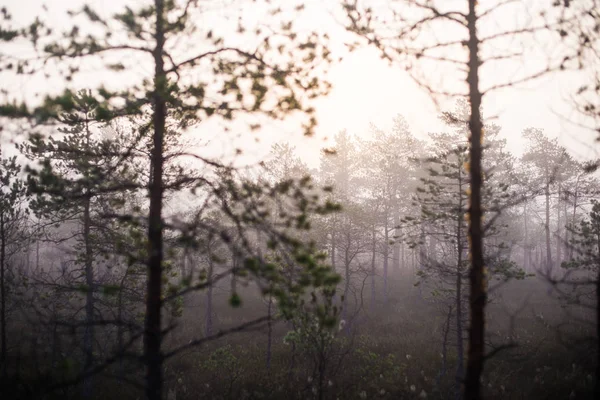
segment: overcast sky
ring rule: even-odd
[[[328,78],[333,84],[333,90],[329,96],[318,101],[317,106],[319,124],[316,137],[304,138],[295,126],[293,120],[282,123],[269,123],[260,134],[260,144],[256,145],[253,140],[239,139],[243,141],[242,147],[249,149],[250,154],[260,155],[266,152],[270,144],[279,141],[287,141],[295,145],[303,159],[313,166],[318,165],[318,149],[331,143],[328,139],[343,128],[356,135],[368,136],[371,123],[383,128],[389,128],[395,115],[400,114],[406,117],[416,135],[423,135],[443,128],[435,116],[437,111],[429,96],[415,84],[401,67],[390,66],[379,58],[377,51],[367,48],[352,53],[330,69]],[[523,148],[519,135],[523,129],[529,127],[543,128],[549,136],[557,137],[577,158],[589,158],[598,156],[591,133],[569,122],[577,118],[566,99],[571,95],[580,78],[571,73],[551,75],[522,87],[509,89],[486,96],[484,110],[487,115],[497,115],[504,136],[508,138],[510,149],[519,155]],[[64,11],[68,8],[75,8],[85,2],[78,0],[0,0],[0,5],[5,6],[10,10],[17,22],[30,21],[37,11],[42,12],[42,4],[46,4],[50,14],[50,21],[59,26],[64,26],[70,22]],[[340,16],[336,16],[337,4],[335,0],[321,1],[311,0],[300,25],[309,30],[312,25],[320,27],[326,26],[332,33],[333,40],[341,43],[346,37],[341,34]],[[26,94],[45,85],[60,89],[62,82],[48,82],[40,77],[0,83],[3,88]],[[141,0],[124,1],[114,0],[92,0],[92,4],[101,12],[110,12],[127,3],[140,4]],[[494,19],[495,26],[509,26],[520,18],[509,10]],[[217,125],[207,125],[199,128],[194,134],[224,138],[214,132],[219,129]],[[518,60],[509,65],[508,69],[518,70],[528,62],[538,62],[534,58],[540,54],[532,51],[529,61]],[[260,9],[244,9],[244,14],[250,18],[261,19]],[[427,71],[435,79],[443,79],[445,70]],[[445,0],[447,5],[467,3],[463,0]],[[223,0],[213,0],[214,4],[227,3]],[[227,14],[227,8],[222,8],[218,13]],[[223,147],[232,139],[223,139]],[[239,132],[241,137],[247,136],[245,132]],[[377,0],[378,5],[386,2]],[[452,103],[442,103],[446,106]]]

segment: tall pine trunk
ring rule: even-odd
[[[342,307],[342,320],[348,321],[348,298],[350,287],[351,272],[350,267],[350,254],[349,254],[351,238],[350,237],[350,230],[345,234],[346,243],[345,241],[344,262],[344,287]],[[349,328],[349,324],[345,324],[345,330]]]
[[[213,286],[212,284],[208,286],[206,295],[205,326],[205,336],[207,337],[211,335],[213,330],[213,322],[212,318],[213,310]],[[211,254],[209,254],[209,266],[207,280],[210,282],[213,278],[214,269],[214,265]]]
[[[464,394],[466,400],[481,400],[481,384],[480,379],[484,368],[486,287],[484,266],[481,193],[483,184],[482,169],[482,139],[483,129],[480,112],[482,96],[479,86],[479,47],[480,43],[477,34],[477,21],[476,6],[477,0],[468,0],[467,26],[469,34],[469,38],[467,43],[469,55],[467,83],[469,87],[470,113],[469,127],[470,133],[470,161],[469,165],[471,188],[469,210],[469,228],[471,259],[471,266],[469,275],[470,287],[470,312],[471,320],[469,330],[469,342]]]
[[[388,300],[388,276],[389,254],[389,236],[388,221],[387,216],[388,218],[388,214],[386,211],[386,216],[384,230],[384,236],[383,259],[383,272],[384,290],[384,303],[387,304]]]
[[[332,218],[331,242],[331,265],[334,271],[335,271],[336,265],[336,239],[337,217],[334,215]]]
[[[556,240],[556,262],[557,266],[560,266],[562,259],[562,254],[561,219],[561,187],[560,183],[558,188],[557,205],[557,217]]]
[[[6,237],[4,216],[0,213],[0,338],[1,342],[0,347],[0,369],[1,377],[4,378],[7,370],[6,366],[7,358],[7,345],[6,322],[6,284],[5,280],[6,260]]]
[[[552,270],[553,266],[552,256],[551,251],[551,243],[550,220],[550,186],[549,177],[547,177],[547,182],[545,186],[545,225],[546,247],[546,272],[550,274]]]
[[[523,245],[524,253],[524,268],[526,272],[529,272],[529,264],[531,256],[530,255],[531,251],[529,245],[528,221],[527,208],[527,203],[524,203],[524,207],[523,211],[524,217],[524,247]]]
[[[371,271],[371,312],[375,311],[376,303],[376,228],[373,224],[372,231],[372,248]]]
[[[597,264],[596,291],[596,324],[597,334],[596,338],[597,342],[596,357],[596,375],[595,392],[595,396],[597,399],[600,398],[600,260]],[[600,253],[600,237],[599,239],[598,248]]]
[[[93,254],[91,240],[91,197],[89,185],[87,186],[84,199],[83,210],[83,237],[85,252],[84,264],[86,285],[87,289],[86,293],[85,314],[84,349],[85,356],[84,367],[85,371],[89,371],[93,366],[94,320],[94,285]],[[84,398],[89,398],[92,396],[93,384],[93,378],[90,376],[83,381],[83,394]],[[86,113],[85,129],[87,150],[90,151],[90,145],[91,133],[89,127],[89,123]]]
[[[458,186],[459,204],[456,224],[457,252],[456,281],[456,309],[457,351],[457,365],[455,378],[459,390],[455,391],[458,399],[461,391],[460,388],[464,375],[464,349],[463,326],[462,301],[462,283],[463,243],[463,222],[464,218],[463,209],[463,176],[460,169],[463,165],[459,165],[458,182]]]
[[[91,226],[91,217],[90,213],[91,203],[90,195],[86,194],[84,201],[83,226],[83,236],[85,248],[85,270],[86,288],[85,319],[84,346],[85,360],[84,367],[86,371],[90,370],[93,364],[94,322],[94,282],[93,257],[90,234]],[[83,394],[86,399],[92,397],[93,383],[92,376],[85,378],[83,385]]]
[[[400,228],[400,216],[398,208],[396,204],[394,204],[394,235],[393,258],[393,269],[395,274],[398,274],[400,270],[400,237],[401,233]]]
[[[148,224],[148,275],[146,299],[146,312],[144,338],[144,359],[146,363],[146,396],[148,400],[161,400],[163,388],[161,343],[162,339],[161,326],[161,305],[163,248],[162,204],[163,200],[163,149],[167,109],[165,98],[167,87],[167,79],[164,68],[164,0],[155,0],[156,15],[155,38],[156,46],[153,52],[153,56],[155,65],[153,103],[153,146],[151,154],[151,178],[149,190],[150,202]]]

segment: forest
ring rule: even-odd
[[[596,0],[533,1],[521,0],[332,0],[330,4],[308,0],[127,0],[110,2],[74,0],[67,6],[31,0],[0,2],[0,399],[362,399],[599,399],[600,395],[600,161],[600,3]],[[370,122],[365,130],[338,104],[335,115],[323,118],[323,101],[336,93],[336,73],[346,58],[367,48],[429,99],[429,107],[412,98],[419,115],[393,106],[395,117]],[[528,104],[526,118],[502,119],[497,105],[522,86],[534,91],[539,80],[557,81],[563,75],[572,83],[560,106],[567,110],[577,140],[567,143],[543,121],[543,104]],[[352,102],[361,102],[360,80],[386,85],[385,79],[352,75]],[[323,134],[323,119],[337,130]]]

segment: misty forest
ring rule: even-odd
[[[330,0],[187,0],[55,1],[0,1],[0,399],[596,399],[600,398],[600,160],[596,148],[600,135],[600,3],[596,0]],[[350,60],[379,68],[346,69]]]

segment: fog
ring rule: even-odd
[[[2,6],[0,25],[0,397],[10,399],[435,399],[591,399],[600,396],[600,296],[600,193],[597,169],[600,19],[595,1],[417,1],[213,1],[175,0],[51,3],[27,0]]]

